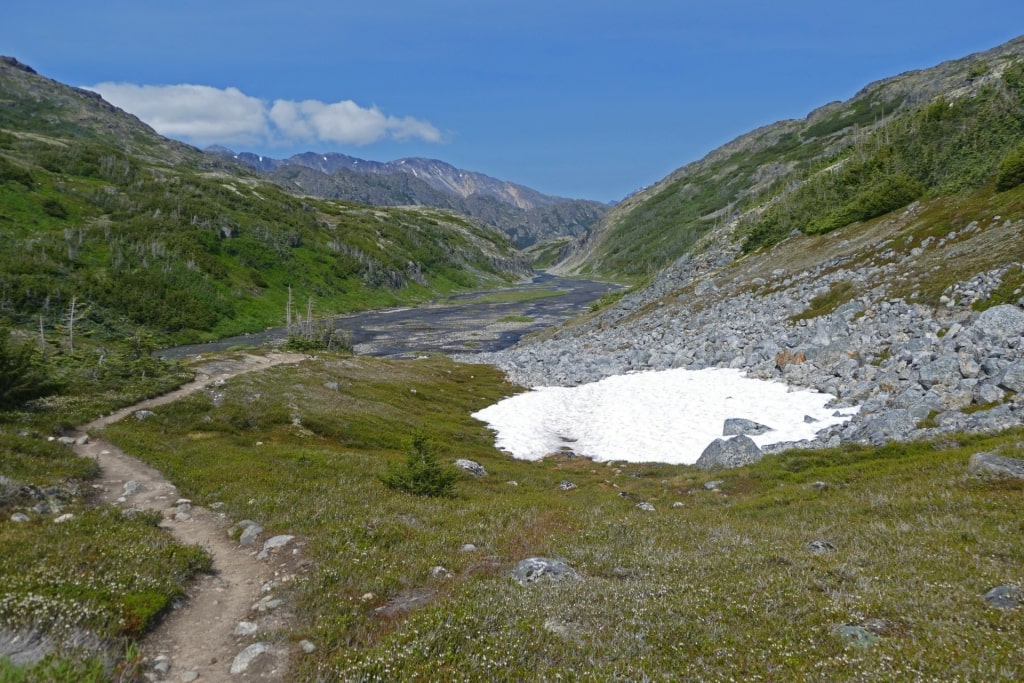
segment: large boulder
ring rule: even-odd
[[[744,466],[759,461],[764,454],[754,441],[744,434],[728,439],[717,439],[707,446],[695,464],[700,468],[707,470],[712,470],[734,468]]]
[[[1024,335],[1024,310],[1012,305],[1007,304],[993,307],[982,312],[970,328],[977,335],[999,340],[1008,340],[1018,336]]]
[[[999,386],[1005,389],[1019,393],[1024,393],[1024,361],[1017,361],[1006,367],[999,382]]]

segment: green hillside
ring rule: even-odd
[[[316,312],[338,312],[419,301],[444,293],[522,277],[529,267],[502,235],[445,210],[373,209],[348,203],[296,197],[234,165],[160,137],[142,123],[90,94],[45,79],[9,59],[0,63],[0,281],[0,307],[12,324],[51,332],[65,323],[75,300],[81,331],[112,339],[142,328],[164,341],[200,340],[254,330],[283,323],[289,287],[302,310],[311,298]]]
[[[571,271],[637,277],[649,275],[690,251],[702,236],[719,227],[731,227],[746,252],[776,243],[794,231],[816,234],[882,215],[918,200],[973,192],[981,188],[1007,188],[1014,171],[1007,165],[1024,141],[1024,40],[1018,39],[989,52],[871,84],[846,102],[826,105],[804,119],[778,122],[745,135],[622,202],[576,245],[562,267]]]

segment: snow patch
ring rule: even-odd
[[[496,446],[518,459],[537,460],[567,447],[575,453],[599,461],[658,462],[693,465],[710,442],[722,436],[723,422],[729,418],[746,418],[771,427],[772,431],[750,437],[760,446],[782,442],[813,439],[819,431],[848,421],[860,408],[826,408],[834,396],[807,390],[796,390],[784,384],[745,377],[738,369],[673,370],[614,376],[597,382],[573,387],[541,387],[503,400],[472,415],[496,431]]]

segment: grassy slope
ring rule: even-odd
[[[529,271],[527,264],[501,235],[450,212],[426,209],[376,209],[340,202],[299,198],[233,165],[161,137],[134,118],[94,97],[0,61],[0,286],[1,312],[19,326],[53,328],[61,323],[73,296],[88,310],[81,327],[110,340],[142,328],[168,341],[198,340],[250,331],[282,323],[289,286],[301,311],[312,298],[317,312],[340,312],[421,301],[443,293],[514,279]]]
[[[918,199],[969,193],[990,184],[1002,159],[1024,140],[1024,84],[1020,56],[1024,49],[1024,41],[1018,40],[989,52],[872,84],[848,101],[825,106],[802,120],[784,121],[750,132],[622,202],[610,212],[562,264],[562,268],[583,273],[605,273],[643,278],[688,252],[709,232],[737,221],[746,252],[779,242],[792,232],[819,233],[885,214]]]
[[[369,359],[324,359],[231,381],[219,407],[200,395],[165,408],[145,424],[112,426],[109,436],[171,474],[189,496],[206,503],[223,501],[232,516],[259,519],[272,532],[300,533],[308,539],[315,566],[291,595],[302,616],[292,638],[309,637],[319,648],[295,663],[296,680],[458,680],[614,679],[767,680],[1019,679],[1024,674],[1018,648],[1024,629],[1019,613],[988,607],[980,596],[995,585],[1024,581],[1018,484],[974,480],[964,474],[968,455],[983,449],[1021,456],[1021,432],[940,442],[787,454],[724,475],[718,492],[702,486],[712,475],[684,466],[595,464],[585,460],[514,461],[494,450],[487,430],[466,415],[513,390],[491,368],[456,365],[440,358],[403,364]],[[470,456],[489,470],[487,479],[461,481],[456,499],[422,499],[388,490],[377,479],[389,462],[399,461],[413,431],[423,431],[445,449],[445,460]],[[508,578],[514,562],[536,554],[563,558],[585,576],[580,583],[522,588]],[[842,624],[878,630],[877,643],[867,649],[847,644],[832,631]],[[374,610],[397,598],[427,596],[419,607],[384,618]],[[816,555],[807,545],[814,540],[828,540],[836,550]],[[431,573],[435,565],[452,572],[447,580]],[[635,508],[638,501],[653,502],[656,513]],[[578,484],[574,491],[559,491],[562,479]],[[324,381],[338,382],[339,392],[324,388]]]

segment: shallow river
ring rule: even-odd
[[[351,333],[356,354],[378,356],[406,356],[424,352],[467,353],[499,350],[515,344],[525,335],[563,321],[589,309],[590,304],[619,286],[610,283],[567,279],[541,272],[531,282],[502,289],[459,295],[417,307],[369,311],[332,318],[335,327]],[[176,359],[243,346],[279,346],[286,340],[286,329],[282,327],[213,342],[175,347],[158,352],[163,358]]]

